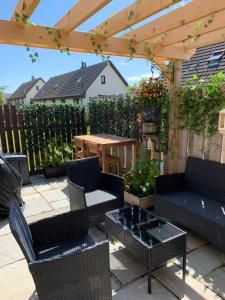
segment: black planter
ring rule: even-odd
[[[160,117],[160,107],[151,106],[147,106],[147,105],[143,107],[143,110],[144,122],[149,123],[157,123],[159,121]]]
[[[46,178],[50,178],[57,177],[66,176],[66,168],[64,167],[48,167],[44,169],[44,175]]]

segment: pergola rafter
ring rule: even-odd
[[[18,21],[19,24],[25,24],[27,18],[29,18],[32,14],[35,9],[38,5],[40,1],[41,0],[29,0],[23,1],[25,0],[19,0],[16,7],[14,12],[11,18],[12,21]],[[17,16],[19,15],[21,16],[18,20]]]
[[[53,49],[68,49],[75,51],[142,58],[152,59],[161,69],[164,73],[168,83],[169,90],[172,95],[171,100],[168,165],[170,173],[177,170],[179,139],[179,122],[177,118],[179,103],[179,98],[175,92],[177,87],[181,85],[182,59],[189,59],[195,52],[196,48],[225,40],[225,0],[193,0],[181,7],[181,0],[139,0],[135,2],[98,25],[93,25],[94,30],[87,32],[73,31],[79,26],[110,2],[112,0],[80,0],[50,29],[44,26],[27,24],[27,20],[41,0],[19,0],[11,20],[0,20],[0,43],[7,44],[23,45]],[[154,17],[151,21],[117,38],[115,35],[149,17]],[[169,69],[164,61],[170,61],[174,62],[173,69]],[[165,9],[176,3],[171,11],[165,13]],[[158,16],[154,15],[161,12]]]
[[[152,0],[150,5],[149,0],[144,0],[140,1],[136,1],[121,11],[111,17],[101,24],[96,27],[95,30],[104,35],[108,37],[112,36],[129,27],[153,15],[179,1],[180,0],[162,0],[160,1],[156,0]]]
[[[56,23],[55,27],[57,27],[61,28],[65,30],[65,32],[69,32],[73,30],[83,23],[89,18],[106,5],[112,1],[110,0],[91,0],[93,1],[87,0],[79,0],[67,13],[60,21]]]

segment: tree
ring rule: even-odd
[[[3,105],[5,101],[5,94],[4,96],[5,87],[4,86],[0,86],[0,105]]]

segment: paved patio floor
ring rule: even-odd
[[[110,256],[112,288],[113,300],[136,300],[140,299],[157,300],[192,299],[192,300],[215,299],[225,299],[225,255],[219,251],[200,237],[193,233],[188,231],[187,252],[187,265],[188,273],[186,277],[186,284],[182,280],[182,273],[179,259],[174,259],[153,273],[152,290],[151,296],[147,292],[147,280],[146,271],[143,265],[138,262],[120,243],[110,244]],[[2,220],[0,226],[0,300],[29,300],[38,299],[36,294],[34,285],[26,263],[24,257],[11,234],[7,220]],[[26,205],[24,213],[27,220],[30,222],[70,210],[69,207],[66,178],[46,180],[41,176],[36,176],[32,178],[32,184],[23,188],[22,193]],[[96,241],[104,239],[104,233],[95,228],[90,231]]]

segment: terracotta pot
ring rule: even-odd
[[[66,176],[66,171],[65,167],[48,167],[44,169],[44,175],[46,178],[50,178],[57,177]]]
[[[129,204],[132,205],[137,205],[143,208],[150,208],[154,206],[154,203],[155,195],[151,195],[143,197],[139,197],[126,191],[124,191],[124,201]]]

